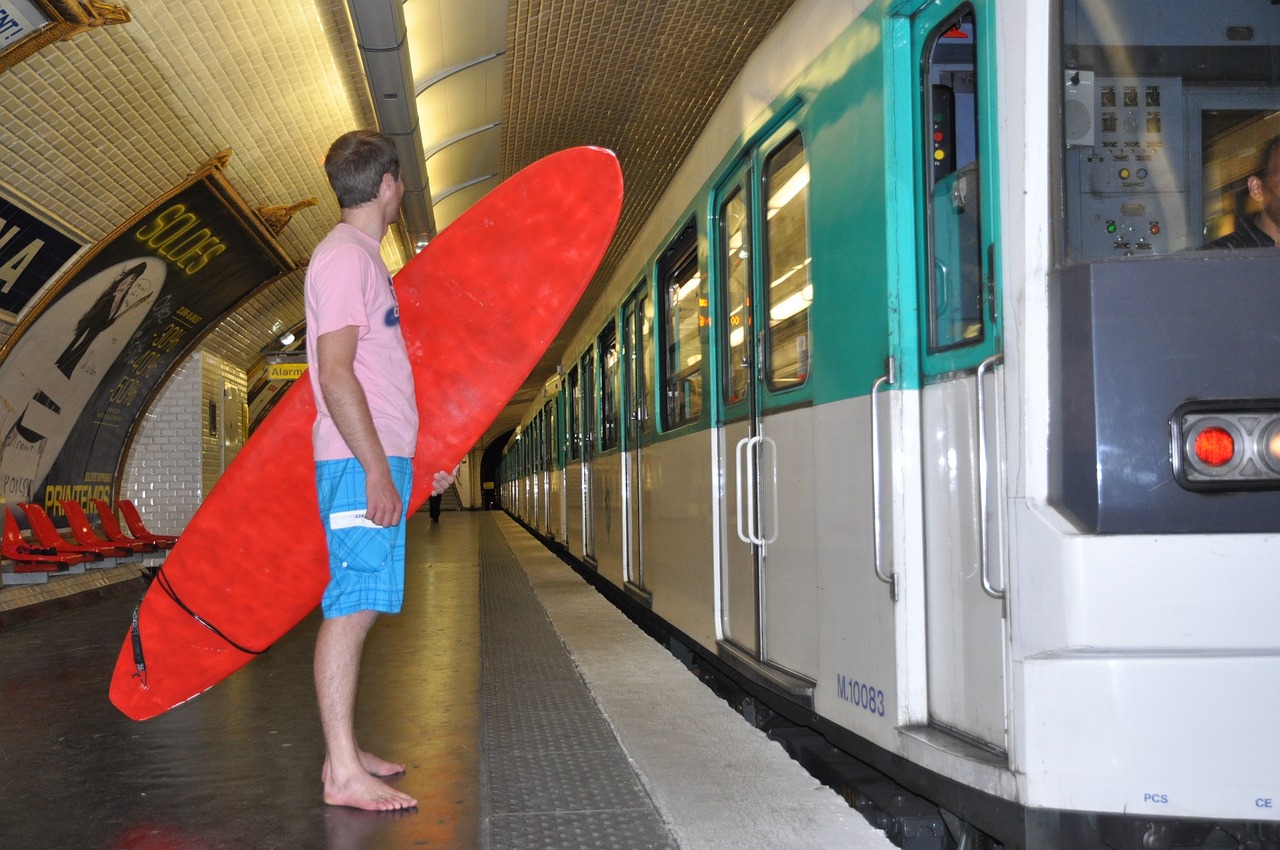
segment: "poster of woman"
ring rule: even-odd
[[[43,480],[88,401],[100,383],[101,364],[113,362],[122,353],[162,289],[168,265],[158,257],[137,257],[114,264],[91,276],[42,312],[18,341],[0,368],[0,492],[6,502],[31,500],[36,486]]]

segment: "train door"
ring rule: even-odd
[[[581,545],[583,538],[583,516],[582,487],[583,483],[581,390],[578,365],[574,364],[568,371],[564,396],[566,416],[564,493],[565,515],[565,542],[570,552],[576,555],[582,555]]]
[[[1003,596],[1002,455],[999,400],[1001,336],[998,311],[995,74],[991,59],[992,3],[988,0],[933,2],[913,20],[914,65],[921,73],[916,139],[922,163],[917,205],[923,212],[919,292],[919,341],[927,679],[929,723],[1001,752],[1006,751],[1007,625]]]
[[[540,532],[545,532],[545,436],[544,431],[545,411],[539,411],[530,423],[528,432],[530,436],[530,462],[531,498],[529,507],[528,522]]]
[[[583,354],[580,361],[581,383],[581,468],[583,539],[584,560],[590,563],[595,562],[595,544],[592,469],[592,463],[595,453],[597,422],[594,346]]]
[[[816,601],[816,572],[811,411],[806,388],[809,376],[809,310],[813,297],[810,281],[807,223],[808,171],[803,136],[788,124],[752,150],[737,173],[718,191],[715,265],[717,317],[712,323],[718,362],[719,480],[719,532],[720,631],[730,652],[745,653],[778,683],[798,694],[811,694],[817,665]]]
[[[650,431],[647,357],[651,347],[652,314],[647,285],[643,283],[623,306],[623,414],[625,418],[623,441],[624,543],[624,582],[628,592],[650,603],[652,597],[644,584],[644,528],[646,489],[643,485],[643,452]]]
[[[559,426],[555,398],[543,405],[541,436],[542,444],[542,471],[541,475],[543,495],[542,520],[541,528],[546,535],[554,539],[560,539],[560,488],[557,440]]]
[[[555,444],[553,455],[557,496],[555,509],[558,515],[556,539],[568,546],[569,510],[568,488],[569,476],[569,454],[568,450],[570,421],[565,385],[560,383],[554,402],[557,426],[553,433]]]

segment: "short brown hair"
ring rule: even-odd
[[[329,181],[341,208],[347,209],[361,206],[376,198],[383,175],[390,174],[394,179],[399,177],[400,161],[395,145],[390,137],[376,131],[358,130],[346,133],[333,142],[326,156],[324,164]]]
[[[1280,147],[1280,135],[1269,140],[1261,149],[1257,163],[1257,167],[1252,176],[1256,176],[1264,180],[1273,171],[1273,158],[1278,147]]]

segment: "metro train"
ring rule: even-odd
[[[497,483],[503,508],[716,664],[948,813],[973,846],[1052,848],[1280,847],[1280,253],[1273,247],[1200,250],[1241,221],[1263,223],[1280,211],[1280,176],[1257,164],[1280,127],[1280,7],[1267,0],[799,0],[749,61],[572,340],[559,368],[507,444]]]

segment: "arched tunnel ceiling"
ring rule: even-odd
[[[343,0],[232,0],[218,4],[133,0],[122,4],[131,20],[94,29],[44,48],[1,74],[0,189],[89,243],[104,239],[123,222],[225,148],[234,152],[224,172],[251,207],[293,203],[314,196],[319,204],[296,214],[279,239],[289,255],[302,264],[338,214],[321,163],[330,140],[354,126],[376,126],[376,114],[348,10]],[[587,312],[744,62],[794,0],[407,0],[403,7],[422,146],[436,220],[443,227],[500,180],[545,154],[577,144],[602,145],[618,152],[628,190],[617,237],[569,327]],[[207,349],[248,370],[281,332],[302,322],[301,272],[295,272],[249,299],[204,340]],[[512,426],[564,353],[560,337],[484,440]],[[383,243],[390,267],[399,268],[411,251],[404,238]]]

